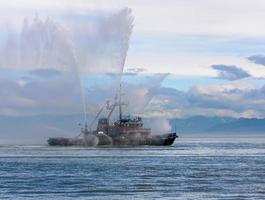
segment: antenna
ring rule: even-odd
[[[93,125],[96,120],[100,115],[106,106],[108,109],[109,103],[109,101],[106,101],[106,102],[101,108],[93,120],[90,124],[89,128],[91,132],[91,130]],[[87,126],[87,123],[84,124]]]
[[[176,118],[174,121],[174,131],[176,134]]]
[[[122,119],[122,111],[121,98],[121,84],[120,82],[119,95],[119,114],[120,122]]]

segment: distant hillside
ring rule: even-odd
[[[73,136],[78,135],[80,130],[78,124],[83,121],[83,115],[65,115],[61,116],[61,115],[56,116],[44,115],[39,115],[37,116],[0,116],[0,144],[4,144],[8,143],[12,144],[35,143],[33,144],[39,143],[44,144],[49,137],[54,136]]]
[[[83,115],[76,114],[78,115],[48,116],[50,115],[26,116],[19,116],[15,117],[9,116],[0,116],[0,144],[13,144],[34,143],[45,144],[48,137],[55,136],[75,136],[79,134],[80,130],[79,123],[83,121]],[[265,119],[243,119],[245,118],[237,119],[231,118],[209,117],[196,116],[185,119],[177,119],[169,120],[173,131],[176,124],[177,131],[180,135],[184,133],[199,134],[203,134],[205,133],[210,134],[233,133],[265,133]],[[91,121],[92,117],[88,117],[88,121]],[[156,125],[152,127],[158,127],[158,123]]]
[[[176,126],[178,132],[187,133],[264,133],[265,135],[265,119],[252,119],[240,118],[238,119],[232,118],[212,117],[194,116],[196,117],[192,117],[184,119],[174,119],[170,121],[172,127]]]

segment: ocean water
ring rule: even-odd
[[[188,199],[234,199],[265,199],[265,136],[236,136],[234,137],[187,137],[178,139],[173,146],[165,147],[147,147],[101,148],[57,148],[45,146],[0,146],[0,199],[84,199]]]

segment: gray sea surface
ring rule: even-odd
[[[50,147],[43,145],[16,145],[0,146],[0,199],[84,199],[186,199],[222,199],[226,200],[243,199],[265,199],[265,136],[251,135],[237,136],[221,136],[217,137],[195,136],[180,137],[173,146],[163,147],[155,147],[151,146],[114,148],[114,147],[95,148],[65,147]]]

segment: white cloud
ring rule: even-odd
[[[73,14],[89,18],[97,12],[102,16],[106,16],[106,13],[115,12],[122,7],[127,6],[131,7],[135,16],[134,29],[134,33],[140,36],[143,32],[147,35],[155,32],[177,34],[183,34],[204,35],[219,38],[220,35],[229,37],[244,38],[253,37],[265,37],[265,27],[261,25],[265,16],[265,2],[260,0],[246,1],[233,0],[218,1],[204,0],[199,2],[194,0],[181,1],[161,0],[156,0],[152,1],[148,0],[136,0],[132,1],[126,0],[113,0],[91,1],[79,0],[75,1],[65,0],[60,0],[54,1],[50,0],[44,1],[22,0],[20,1],[0,1],[0,8],[3,14],[0,20],[0,24],[4,27],[10,26],[10,30],[21,27],[23,17],[31,17],[39,12],[40,18],[44,19],[48,16],[60,23],[63,21],[65,16]],[[250,73],[253,77],[265,77],[265,70],[246,61],[239,51],[237,55],[223,52],[218,54],[214,54],[215,49],[219,47],[220,43],[213,43],[209,44],[213,49],[213,53],[203,55],[199,53],[183,52],[179,51],[162,54],[158,47],[154,52],[149,52],[150,49],[145,49],[145,53],[130,51],[126,63],[127,68],[131,68],[137,66],[144,66],[151,73],[164,73],[168,72],[180,75],[218,76],[209,66],[218,63],[241,66]],[[75,28],[87,34],[87,28],[80,28],[78,25],[78,17],[72,21],[76,24]],[[110,63],[109,60],[99,59],[103,62],[96,63],[99,67]],[[167,47],[172,49],[177,48],[175,43]],[[107,26],[112,29],[107,31],[117,30],[116,26]],[[89,45],[82,39],[79,44],[83,43]],[[236,50],[238,46],[230,46]],[[108,49],[108,45],[103,49]],[[132,44],[132,50],[135,46]],[[111,47],[108,51],[112,51]],[[67,24],[62,23],[63,26]],[[90,57],[86,55],[87,59]],[[90,22],[86,21],[86,24]]]
[[[79,80],[72,73],[49,69],[47,70],[38,70],[30,71],[26,74],[21,74],[20,76],[9,78],[0,77],[0,84],[5,86],[0,91],[0,114],[24,115],[49,114],[64,114],[83,113]],[[126,113],[136,113],[143,114],[146,107],[160,88],[163,80],[168,74],[158,74],[147,76],[145,81],[139,84],[135,84],[123,83],[123,90],[125,94],[123,97],[124,102],[128,104],[126,108]],[[106,82],[108,75],[95,78],[99,80],[98,84],[89,85],[83,83],[85,87],[84,92],[86,103],[86,109],[90,115],[95,115],[98,111],[99,107],[103,105],[108,100],[113,100],[117,92],[119,81],[119,77],[112,77],[112,81]],[[89,81],[93,81],[92,74],[88,79]]]
[[[113,72],[112,68],[114,65],[114,72],[121,72],[126,55],[131,28],[131,13],[116,11],[124,6],[128,6],[132,8],[135,15],[135,32],[140,36],[143,32],[147,35],[155,32],[177,34],[185,34],[204,35],[219,38],[219,36],[244,38],[251,37],[258,37],[263,38],[265,34],[265,26],[262,26],[265,15],[265,2],[260,0],[243,1],[235,0],[226,0],[220,1],[204,0],[200,1],[194,0],[181,1],[159,0],[137,0],[133,1],[125,0],[88,1],[82,0],[73,1],[59,0],[36,1],[29,0],[14,1],[0,1],[0,8],[2,15],[0,25],[6,32],[0,36],[2,49],[1,56],[1,66],[7,65],[16,66],[21,63],[19,57],[24,54],[29,58],[37,58],[30,62],[24,63],[23,67],[32,69],[32,65],[41,64],[37,67],[45,68],[56,67],[47,65],[55,64],[61,70],[65,65],[72,66],[75,60],[82,69],[94,69],[101,72]],[[264,88],[257,88],[247,82],[231,82],[225,85],[195,85],[189,92],[169,91],[163,91],[163,95],[153,98],[158,92],[163,78],[158,79],[147,85],[132,87],[130,101],[134,96],[142,97],[133,103],[140,108],[144,108],[146,114],[150,116],[184,116],[200,114],[206,115],[264,117]],[[79,105],[80,90],[77,82],[54,77],[52,81],[28,80],[20,79],[13,82],[10,74],[10,80],[0,80],[7,87],[0,91],[1,103],[0,113],[22,113],[26,111],[30,113],[47,112],[77,112],[81,109]],[[255,78],[265,78],[265,68],[251,63],[240,53],[230,54],[226,52],[207,54],[201,54],[195,51],[191,52],[172,51],[164,54],[158,48],[149,52],[147,48],[140,52],[130,50],[126,65],[127,70],[139,66],[144,66],[148,73],[171,73],[181,75],[210,76],[219,76],[210,66],[220,62],[229,65],[241,66]],[[32,30],[37,27],[37,31],[29,35],[34,36],[22,41],[27,43],[21,52],[18,36],[23,27],[23,17],[33,17],[36,11],[43,20],[49,15],[54,23],[46,26],[42,19],[42,27],[37,23],[32,25]],[[113,92],[109,92],[112,85],[105,86],[101,88],[87,90],[87,94],[92,96],[89,103],[98,103],[113,95]],[[35,48],[34,44],[42,45],[32,38],[49,35],[50,31],[55,31],[53,37],[55,49],[45,48]],[[39,52],[42,49],[47,57],[41,61]],[[28,46],[34,50],[27,54]],[[92,17],[96,17],[96,23],[91,22]],[[167,48],[176,48],[169,43]],[[48,43],[46,37],[44,44]],[[64,91],[66,86],[69,91]],[[47,28],[43,32],[43,26]],[[247,48],[243,54],[247,54]],[[90,109],[96,109],[92,105]],[[155,86],[152,90],[152,84]]]
[[[14,1],[1,1],[0,4],[2,10],[12,11],[12,9],[20,10],[23,9],[31,10],[35,12],[39,10],[52,10],[56,11],[67,10],[88,10],[86,9],[107,10],[128,6],[133,9],[136,17],[136,31],[151,32],[155,31],[164,32],[185,33],[189,33],[221,35],[254,36],[265,36],[265,27],[261,25],[265,16],[265,2],[262,0],[247,0],[243,1],[239,0],[216,0],[218,1],[206,0],[199,1],[195,0],[188,0],[184,1],[178,0],[174,1],[170,0],[136,0],[132,1],[128,0],[104,0],[98,1],[94,0],[75,0],[77,1],[63,0],[52,1],[50,0],[44,1],[26,0]]]
[[[146,117],[158,117],[162,118],[179,117],[185,117],[197,115],[212,116],[247,117],[249,118],[254,117],[265,117],[265,86],[261,87],[257,87],[247,80],[230,81],[224,84],[206,85],[195,85],[189,90],[185,92],[179,91],[173,88],[160,88],[166,74],[158,74],[152,76],[146,77],[146,80],[138,84],[134,83],[133,85],[125,82],[123,85],[124,94],[123,99],[128,104],[123,113],[140,114]],[[50,114],[62,114],[83,113],[82,107],[79,81],[72,74],[64,72],[56,73],[56,76],[39,73],[36,75],[29,71],[28,75],[23,74],[22,77],[6,79],[2,77],[0,81],[0,85],[5,85],[0,92],[0,114],[25,115],[33,115],[45,113]],[[106,82],[102,76],[98,85],[91,85],[86,87],[85,93],[87,101],[87,109],[89,114],[95,114],[101,105],[108,100],[112,100],[117,90],[117,83],[114,77],[112,82]]]
[[[247,80],[239,80],[237,81],[233,81],[225,84],[205,85],[194,85],[188,92],[182,92],[171,88],[161,88],[156,94],[146,109],[146,116],[150,116],[183,117],[187,117],[196,115],[209,116],[235,117],[237,118],[241,117],[252,118],[265,118],[265,89],[264,91],[265,86],[261,87],[257,87]]]

